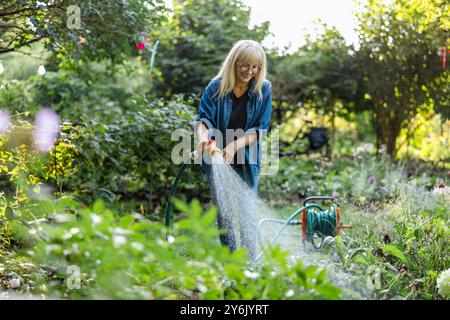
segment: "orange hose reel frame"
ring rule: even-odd
[[[304,241],[306,241],[306,234],[307,214],[306,210],[303,210],[302,213],[301,217],[302,223],[301,222],[302,239]]]

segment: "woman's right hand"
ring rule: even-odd
[[[204,142],[199,142],[197,145],[196,152],[197,150],[197,156],[198,156],[202,157],[204,153],[209,153],[211,149],[211,145],[208,145],[208,141],[202,141]]]

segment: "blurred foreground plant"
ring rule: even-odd
[[[102,201],[97,201],[92,208],[83,208],[67,202],[76,212],[57,216],[58,222],[53,224],[43,224],[30,231],[36,242],[21,252],[37,263],[46,265],[55,270],[54,278],[60,280],[47,284],[43,283],[37,287],[37,293],[53,296],[57,292],[68,298],[83,298],[92,299],[105,298],[128,299],[314,299],[338,299],[341,292],[326,280],[326,271],[314,266],[303,266],[300,260],[294,263],[288,261],[288,253],[276,247],[269,252],[266,259],[257,265],[248,262],[244,248],[231,253],[217,241],[218,237],[215,221],[216,213],[214,207],[203,213],[199,201],[194,201],[189,205],[179,201],[175,202],[176,207],[186,215],[186,219],[176,222],[172,228],[166,229],[162,223],[148,221],[139,215],[129,215],[119,218],[106,208]]]

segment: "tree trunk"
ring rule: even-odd
[[[332,158],[333,152],[333,147],[335,143],[335,131],[336,133],[335,118],[336,114],[334,108],[334,103],[333,106],[331,116],[332,127],[331,128],[331,138],[329,142],[327,144],[327,157],[331,162]]]
[[[402,120],[400,115],[397,113],[390,113],[389,108],[385,108],[382,103],[374,107],[374,111],[373,122],[374,127],[377,138],[377,149],[380,147],[379,144],[385,145],[387,154],[389,154],[392,159],[396,157],[397,151],[396,144],[398,137],[400,133]]]

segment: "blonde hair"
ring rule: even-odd
[[[221,98],[232,92],[236,83],[236,79],[235,66],[237,61],[242,61],[248,63],[253,63],[255,62],[261,65],[261,69],[259,71],[254,77],[254,90],[258,95],[260,100],[262,97],[262,86],[267,74],[267,64],[266,55],[262,46],[258,42],[251,40],[240,40],[234,44],[223,63],[220,71],[214,79],[222,79],[218,93],[218,97]]]

